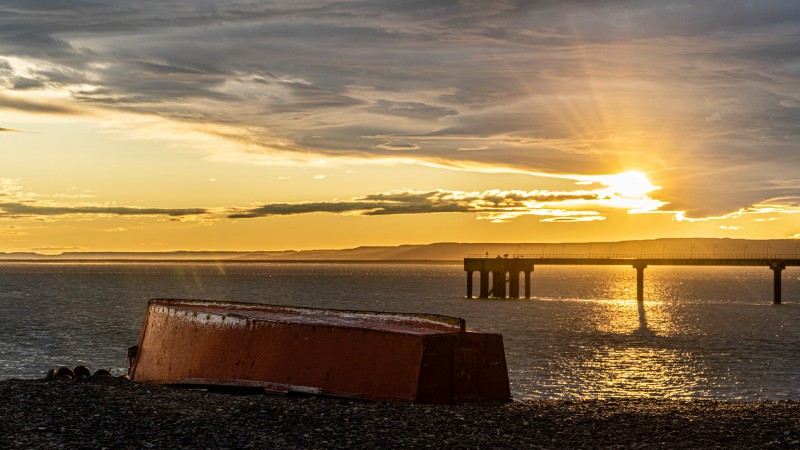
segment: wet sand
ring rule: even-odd
[[[115,378],[99,378],[83,381],[0,380],[0,448],[392,448],[449,448],[454,449],[509,448],[800,448],[800,401],[767,402],[681,401],[634,399],[571,401],[530,401],[505,404],[444,406],[388,404],[327,398],[262,395],[238,395],[137,384]]]

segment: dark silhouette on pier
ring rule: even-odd
[[[473,298],[473,272],[479,272],[479,298],[520,298],[520,274],[525,273],[524,298],[530,298],[531,286],[531,278],[535,265],[607,265],[630,266],[636,269],[637,277],[637,300],[641,302],[644,298],[644,270],[649,266],[663,265],[670,266],[765,266],[774,272],[773,303],[781,304],[781,272],[788,266],[800,266],[800,259],[795,255],[766,255],[762,256],[744,255],[679,255],[639,256],[611,255],[605,257],[581,255],[561,255],[471,255],[464,259],[464,269],[467,273],[467,298]]]

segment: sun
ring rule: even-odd
[[[653,185],[643,172],[632,170],[617,174],[601,176],[597,178],[600,183],[608,187],[611,192],[617,196],[630,199],[635,199],[646,198],[648,193],[660,189],[660,187]]]

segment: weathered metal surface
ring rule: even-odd
[[[394,314],[187,300],[156,300],[150,300],[131,372],[131,380],[151,383],[258,387],[277,392],[302,392],[372,400],[429,403],[508,401],[510,397],[502,337],[496,334],[466,331],[463,319],[431,315]]]

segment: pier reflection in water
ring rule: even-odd
[[[560,392],[559,398],[653,397],[678,398],[719,398],[744,400],[798,398],[800,394],[800,372],[792,361],[800,356],[798,325],[800,313],[794,302],[778,305],[760,302],[759,297],[770,283],[770,274],[754,269],[707,268],[654,268],[646,293],[647,301],[639,303],[632,298],[633,282],[623,268],[574,268],[552,267],[541,271],[539,289],[548,296],[523,302],[540,304],[539,313],[556,319],[553,325],[541,324],[547,331],[542,338],[534,337],[525,345],[545,363],[528,362],[529,374],[523,376],[531,386],[528,395],[538,399],[549,392]],[[797,298],[798,272],[792,271],[789,277],[791,298]],[[568,292],[560,298],[553,298],[559,274]],[[599,296],[594,300],[572,298],[571,292],[581,296],[588,292]],[[482,300],[490,304],[498,300]]]
[[[665,303],[658,301],[646,303],[629,300],[611,300],[591,302],[590,321],[594,330],[569,358],[581,370],[572,372],[553,386],[571,392],[571,396],[584,398],[603,397],[691,397],[698,382],[697,378],[708,372],[708,367],[690,351],[677,348],[671,341],[671,337],[681,334],[671,312]],[[584,386],[579,392],[573,386]]]

